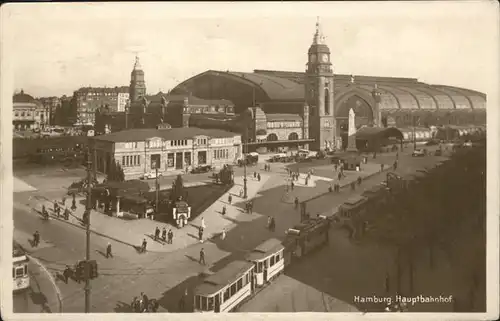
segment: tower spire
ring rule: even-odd
[[[316,25],[316,31],[314,35],[313,42],[313,44],[317,45],[318,44],[324,44],[324,38],[320,23],[320,19],[318,15]]]
[[[142,67],[141,67],[138,55],[136,53],[135,59],[134,70],[142,70]]]

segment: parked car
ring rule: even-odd
[[[412,154],[413,157],[424,157],[426,154],[424,150],[420,149],[417,149],[413,151]]]
[[[212,170],[213,169],[212,166],[208,165],[202,165],[192,169],[191,172],[191,173],[195,174],[202,173],[206,173]]]
[[[157,177],[156,171],[152,171],[147,173],[146,173],[141,176],[141,179],[156,179]],[[158,178],[162,176],[162,173],[160,172],[158,172]]]

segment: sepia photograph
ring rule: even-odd
[[[70,320],[74,317],[113,318],[113,314],[164,314],[157,317],[210,317],[227,311],[246,318],[253,313],[303,319],[339,316],[363,318],[412,316],[445,318],[498,319],[498,221],[499,15],[497,2],[386,2],[197,2],[12,3],[1,6],[1,169],[2,319],[17,320],[49,318]]]

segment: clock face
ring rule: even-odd
[[[322,61],[324,62],[328,62],[328,55],[327,54],[323,54],[322,57]]]
[[[315,54],[312,54],[310,57],[311,62],[316,62],[317,57],[316,56]]]

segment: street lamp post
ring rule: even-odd
[[[415,129],[416,123],[416,118],[417,117],[413,116],[413,146],[415,151],[416,149],[416,127]]]
[[[156,180],[155,178],[156,184],[155,182],[156,188],[156,215],[160,214],[159,213],[159,191],[158,174],[158,166],[156,166]]]
[[[89,268],[90,254],[90,223],[91,201],[91,172],[92,162],[91,158],[90,147],[88,147],[87,152],[87,187],[86,212],[86,270],[85,295],[85,313],[90,313],[90,299],[91,289]]]

